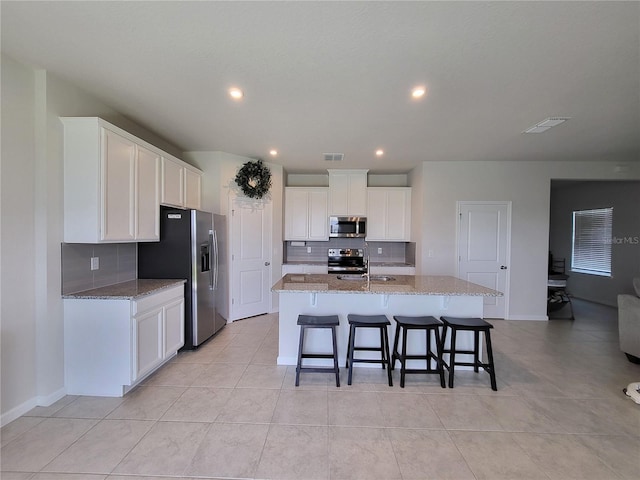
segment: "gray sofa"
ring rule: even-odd
[[[619,337],[620,348],[626,355],[629,360],[634,363],[640,363],[640,277],[633,279],[633,283],[636,295],[628,294],[622,294],[618,295],[618,315]]]

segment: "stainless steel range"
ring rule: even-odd
[[[367,269],[364,256],[364,249],[328,249],[328,274],[351,273],[366,273]]]

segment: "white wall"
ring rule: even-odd
[[[223,152],[185,152],[183,156],[185,160],[203,171],[203,209],[228,216],[231,203],[236,195],[241,194],[234,180],[236,174],[243,164],[254,159]],[[284,172],[282,166],[265,162],[272,172],[272,187],[270,191],[270,199],[265,201],[272,201],[272,248],[271,271],[271,285],[280,279],[283,256],[283,207],[284,185]],[[271,303],[271,312],[278,312],[278,294],[272,294]],[[219,306],[224,317],[229,319],[229,300],[227,296],[225,304]],[[227,278],[231,279],[230,272]],[[231,258],[229,253],[226,258]]]
[[[423,252],[423,247],[424,207],[424,169],[422,165],[413,169],[408,176],[408,185],[412,188],[411,195],[411,211],[412,215],[411,226],[411,241],[415,243],[415,263],[417,275],[428,275],[431,273],[422,269],[423,262],[422,258]]]
[[[455,251],[457,235],[456,201],[512,201],[512,226],[510,272],[510,299],[507,319],[546,319],[546,289],[549,228],[550,179],[640,179],[640,165],[632,164],[626,173],[615,173],[613,164],[604,162],[517,162],[424,162],[422,166],[423,204],[422,218],[414,217],[411,222],[421,226],[418,235],[422,238],[420,271],[427,274],[455,275],[457,271]],[[430,249],[434,252],[430,259],[427,254]]]
[[[61,249],[63,226],[63,137],[59,116],[99,116],[172,153],[178,150],[122,116],[95,97],[43,70],[33,70],[2,54],[2,132],[1,249],[2,349],[1,356],[2,364],[0,421],[3,425],[38,405],[48,405],[64,395],[64,379],[63,310],[61,296]]]
[[[35,396],[37,388],[36,344],[34,230],[35,226],[35,117],[34,78],[33,71],[7,58],[2,57],[1,74],[1,113],[2,137],[0,163],[0,298],[1,346],[1,402],[4,425],[4,415]]]

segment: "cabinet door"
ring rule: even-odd
[[[184,344],[184,301],[182,298],[164,307],[164,344],[163,357],[166,358],[172,355],[180,349]]]
[[[349,176],[349,185],[348,189],[349,197],[349,215],[356,216],[365,216],[367,212],[367,178],[366,173],[362,174],[353,174]]]
[[[133,317],[134,346],[133,373],[134,381],[144,376],[150,372],[163,361],[164,356],[163,339],[162,331],[163,327],[163,308],[158,308],[137,316]]]
[[[133,142],[109,130],[102,129],[102,142],[101,183],[102,197],[101,220],[101,231],[100,240],[107,241],[133,241],[135,237],[135,159],[136,147]]]
[[[155,241],[159,240],[159,176],[160,156],[153,152],[142,147],[138,146],[137,152],[136,187],[136,240],[141,241],[147,240],[151,241]]]
[[[330,174],[329,201],[329,205],[330,215],[349,215],[349,179],[347,174],[336,174]]]
[[[313,189],[308,191],[308,239],[315,241],[326,241],[329,239],[328,232],[328,193],[327,189]]]
[[[329,170],[329,215],[356,216],[362,216],[366,215],[367,209],[367,170],[349,171]]]
[[[162,204],[171,206],[184,207],[184,189],[185,181],[184,177],[186,168],[178,163],[173,161],[166,157],[162,157],[162,178],[161,201]]]
[[[367,228],[367,240],[386,240],[386,194],[385,189],[379,188],[368,188],[368,195]]]
[[[411,203],[410,190],[407,188],[399,188],[397,189],[389,189],[386,193],[386,239],[393,241],[410,241],[410,211]]]
[[[185,207],[192,209],[201,209],[201,183],[202,177],[200,173],[191,170],[185,167],[185,173],[186,177],[185,184],[186,189],[185,198]]]
[[[307,240],[309,233],[308,190],[302,188],[287,188],[285,191],[285,240]]]

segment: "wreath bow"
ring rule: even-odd
[[[259,199],[263,198],[269,191],[271,187],[271,173],[268,167],[263,164],[262,160],[246,162],[236,174],[235,181],[242,191],[247,197]]]

